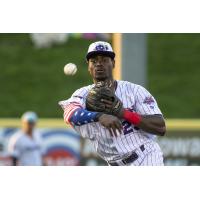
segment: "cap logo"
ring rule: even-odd
[[[100,44],[95,47],[96,51],[107,51],[108,49],[108,47],[109,46]]]

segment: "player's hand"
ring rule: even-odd
[[[111,135],[112,136],[113,136],[117,137],[119,134],[120,133],[121,135],[122,131],[122,127],[123,129],[121,121],[115,116],[106,114],[102,114],[99,118],[98,120],[100,124],[108,129]]]
[[[107,109],[111,109],[113,106],[113,102],[109,100],[105,99],[101,99],[101,103],[102,101],[105,105],[106,110]],[[117,113],[115,115],[120,118],[122,118],[123,117],[124,109],[122,104],[121,110],[120,108]]]

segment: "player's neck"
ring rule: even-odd
[[[93,81],[96,85],[97,82],[105,82],[109,83],[114,84],[115,80],[112,78],[108,78],[110,79],[104,79],[100,80],[102,79],[96,80],[98,79],[93,79]]]
[[[32,137],[33,133],[33,130],[24,130],[25,134],[30,137]]]
[[[97,82],[104,82],[108,83],[108,86],[109,84],[112,89],[113,87],[114,92],[117,88],[117,81],[112,78],[111,79],[101,80],[93,80],[95,85]]]

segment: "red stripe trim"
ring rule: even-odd
[[[66,123],[70,123],[69,120],[69,119],[76,109],[78,109],[82,107],[80,105],[76,106],[72,105],[69,105],[65,108],[64,113],[64,120]]]
[[[65,108],[64,106],[64,111],[69,110],[70,110],[75,107],[79,107],[82,108],[80,104],[74,105],[76,104],[71,104],[67,105]]]
[[[77,109],[81,107],[73,107],[72,109],[68,110],[66,111],[68,112],[64,112],[64,118],[67,122],[69,118],[69,117],[71,114],[72,113]]]
[[[78,106],[82,108],[83,107],[79,104],[74,102],[75,103],[71,103],[69,104],[64,106],[64,110],[74,106]]]
[[[69,111],[76,107],[80,107],[78,106],[71,105],[67,107],[63,110],[66,112],[71,112]]]
[[[81,109],[78,107],[74,109],[66,116],[68,117],[64,117],[64,119],[65,123],[70,124],[73,128],[73,126],[70,121],[69,121],[71,117],[77,109]]]
[[[76,109],[72,112],[71,113],[68,118],[69,119],[67,119],[69,124],[72,126],[71,122],[69,121],[71,117],[77,109],[80,109],[78,108]]]

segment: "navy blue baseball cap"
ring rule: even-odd
[[[91,44],[90,45],[88,49],[88,51],[86,57],[87,61],[92,57],[96,55],[105,55],[111,57],[113,59],[115,58],[115,54],[111,46],[108,42],[100,41],[96,42],[95,42]]]

